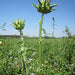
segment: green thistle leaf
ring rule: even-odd
[[[46,31],[43,27],[42,30],[45,35],[46,33]]]
[[[37,8],[39,8],[34,4],[32,3],[33,6]]]
[[[54,7],[58,5],[56,4],[52,4],[54,5],[50,5],[50,7]]]

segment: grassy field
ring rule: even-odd
[[[28,75],[39,75],[41,73],[43,75],[75,75],[75,40],[71,38],[72,39],[67,38],[57,39],[50,39],[52,38],[44,39],[43,37],[41,44],[42,42],[42,55],[41,59],[42,57],[41,70],[38,65],[39,61],[38,58],[39,60],[38,52],[39,54],[38,49],[38,39],[24,39],[24,44],[26,50],[27,48],[27,53],[26,55],[28,71]],[[2,45],[0,47],[0,75],[23,75],[21,71],[22,66],[21,57],[20,50],[20,46],[19,39],[17,38],[10,38],[10,37],[5,39],[1,38],[0,40],[2,41]],[[24,67],[25,69],[25,66]]]

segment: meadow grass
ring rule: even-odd
[[[42,47],[41,66],[43,67],[39,68],[39,57],[38,52],[39,54],[39,50],[38,45],[39,47],[38,39],[24,39],[24,46],[29,49],[27,49],[27,55],[26,53],[27,59],[26,58],[27,62],[27,65],[29,73],[29,75],[37,75],[41,73],[43,75],[74,75],[75,69],[75,40],[71,39],[65,39],[67,38],[61,39],[44,39],[43,37],[42,42],[42,46],[40,47]],[[0,74],[5,75],[18,75],[22,73],[21,69],[22,67],[21,56],[20,51],[19,47],[20,49],[20,44],[18,44],[18,38],[5,38],[7,39],[2,39],[4,40],[2,46],[0,46],[0,60],[1,58],[0,63]]]

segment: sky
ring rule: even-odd
[[[25,18],[25,26],[23,30],[23,35],[26,36],[32,36],[30,37],[34,36],[38,37],[39,33],[39,22],[41,18],[41,13],[38,12],[35,7],[32,6],[32,2],[33,3],[36,5],[38,5],[38,0],[0,0],[0,25],[1,27],[4,23],[5,21],[6,23],[5,27],[6,31],[2,31],[4,30],[0,29],[0,35],[19,35],[19,31],[14,28],[14,27],[9,24],[12,24],[13,22],[13,20],[22,19],[24,20]],[[55,26],[54,35],[55,37],[59,37],[66,36],[66,33],[64,33],[65,27],[65,25],[67,25],[72,35],[75,35],[75,0],[51,0],[51,5],[53,4],[57,4],[59,5],[54,7],[56,10],[50,13],[44,15],[43,25],[42,28],[44,28],[46,31],[46,33],[50,33],[49,36],[51,36],[53,31],[53,27],[52,26],[53,22],[52,17],[54,17],[55,21]],[[45,33],[44,35],[42,31],[42,36],[45,36]]]

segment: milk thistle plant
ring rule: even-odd
[[[26,64],[26,51],[24,45],[23,34],[22,29],[24,28],[25,24],[25,19],[24,21],[22,20],[17,19],[15,22],[15,19],[13,24],[11,24],[15,29],[20,31],[20,37],[21,41],[20,39],[21,44],[21,48],[20,51],[21,49],[20,53],[21,51],[21,55],[22,67],[22,74],[23,74],[27,73],[25,74],[28,75],[28,73],[26,72],[28,72]],[[26,70],[26,71],[25,72],[25,70]]]
[[[41,19],[39,25],[40,25],[39,30],[39,65],[41,68],[41,55],[42,57],[41,53],[42,55],[41,42],[41,34],[43,21],[44,14],[46,14],[51,12],[56,9],[52,9],[53,7],[57,5],[58,4],[50,5],[51,1],[52,0],[40,0],[42,1],[38,0],[38,6],[36,6],[36,5],[32,3],[33,6],[36,7],[37,11],[41,13],[42,13]]]

